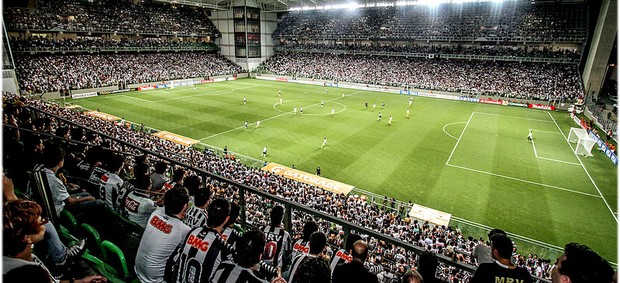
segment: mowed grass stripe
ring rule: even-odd
[[[117,95],[76,100],[78,104],[146,125],[197,139],[230,131],[204,141],[220,148],[227,145],[231,151],[258,158],[265,144],[269,147],[269,160],[311,172],[320,164],[325,176],[383,195],[432,207],[469,220],[495,227],[559,246],[571,241],[586,243],[615,262],[617,224],[609,214],[601,199],[557,190],[543,189],[539,186],[451,167],[445,165],[456,141],[443,131],[459,137],[472,112],[476,112],[474,120],[491,119],[488,125],[479,125],[477,137],[464,134],[464,143],[473,143],[467,147],[479,148],[478,155],[464,152],[458,145],[455,156],[462,165],[479,163],[490,171],[525,177],[563,187],[575,188],[594,194],[591,183],[569,169],[558,168],[548,160],[536,160],[531,144],[526,141],[528,128],[557,132],[546,111],[415,97],[410,119],[405,118],[408,96],[363,91],[329,88],[326,96],[322,87],[244,79],[238,81],[182,88],[131,93],[124,95],[156,100],[186,96],[156,104]],[[595,158],[582,159],[605,198],[615,207],[617,191],[616,168],[596,151]],[[332,107],[346,107],[346,111],[333,115],[286,115],[263,122],[259,128],[239,129],[245,120],[251,123],[281,114],[273,107],[279,100],[278,89],[282,90],[283,105],[276,107],[281,111],[290,111],[295,107],[319,104],[307,109],[306,113],[323,114],[330,113]],[[566,143],[557,144],[557,137],[545,144],[535,132],[536,143],[557,150],[554,154],[571,153]],[[565,133],[574,125],[566,113],[551,113]],[[364,102],[377,103],[377,109],[364,109]],[[320,149],[323,137],[328,137],[328,147]],[[388,115],[394,116],[394,125],[387,126]],[[383,121],[376,121],[379,111],[383,112]],[[326,101],[324,110],[320,108],[320,100]],[[243,105],[243,96],[248,98],[248,105]],[[380,109],[381,101],[386,103],[386,109]],[[342,99],[342,93],[353,94]],[[529,150],[530,155],[519,154]]]

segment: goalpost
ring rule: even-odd
[[[572,143],[576,143],[575,151],[574,152],[581,155],[588,156],[592,157],[591,151],[593,147],[597,142],[591,138],[586,130],[581,128],[576,128],[572,127],[567,140]]]

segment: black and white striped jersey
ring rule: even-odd
[[[300,239],[294,243],[292,250],[292,253],[291,258],[295,258],[298,255],[304,253],[309,253],[309,241],[306,241],[302,239]]]
[[[236,244],[239,239],[240,239],[241,235],[241,234],[231,227],[225,227],[222,232],[221,237],[233,250],[236,250]]]
[[[257,277],[252,270],[240,266],[230,261],[225,261],[220,264],[214,275],[210,282],[215,283],[266,283],[268,282]]]
[[[194,228],[197,227],[206,227],[207,217],[208,219],[207,211],[204,209],[194,206],[192,206],[187,209],[183,222],[190,227]]]
[[[230,249],[226,244],[217,231],[206,227],[198,227],[191,230],[185,239],[179,246],[173,255],[173,260],[175,263],[173,274],[173,282],[193,283],[204,282],[208,282],[214,274],[221,262],[228,260],[232,260],[232,254]]]
[[[297,270],[306,259],[311,258],[316,256],[309,254],[305,253],[301,253],[294,257],[291,263],[291,269],[290,267],[289,277],[286,282],[294,282],[294,278],[296,274]]]
[[[288,232],[279,226],[275,226],[268,225],[262,229],[265,235],[266,240],[265,249],[263,253],[263,260],[268,264],[270,264],[275,267],[282,267],[284,262],[285,257],[291,252],[292,247],[291,242],[291,238]]]
[[[332,274],[336,267],[340,265],[348,263],[352,261],[352,257],[346,250],[342,249],[339,249],[333,256],[330,263],[330,269]]]

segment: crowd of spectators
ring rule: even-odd
[[[499,40],[506,41],[555,41],[564,38],[573,38],[569,41],[580,42],[585,41],[587,32],[587,9],[580,5],[536,5],[513,3],[504,3],[498,7],[496,3],[481,3],[443,4],[436,7],[421,6],[368,8],[356,10],[319,10],[292,12],[286,15],[279,23],[272,36],[276,37],[338,38],[380,38],[433,40],[449,38],[453,40],[485,38],[491,41]]]
[[[580,59],[580,53],[576,50],[570,50],[566,49],[558,50],[551,50],[547,48],[525,47],[495,45],[473,46],[451,45],[420,45],[414,44],[408,45],[386,44],[318,44],[314,43],[289,41],[283,43],[277,47],[281,50],[305,52],[312,51],[319,52],[342,51],[373,54],[382,52],[399,53],[413,53],[424,54],[426,58],[431,54],[439,55],[444,54],[475,55],[496,56],[519,57],[553,58],[570,59]]]
[[[320,54],[281,52],[262,63],[261,70],[281,75],[377,85],[385,85],[401,87],[408,86],[420,89],[490,95],[519,99],[558,100],[562,99],[566,101],[572,100],[581,96],[579,77],[576,66],[571,64],[547,64],[494,61],[454,60],[396,57]]]
[[[69,1],[56,0],[52,1],[40,1],[35,9],[9,6],[4,9],[5,22],[8,30],[29,30],[86,32],[90,31],[128,33],[135,34],[139,33],[158,34],[197,35],[219,37],[221,34],[209,19],[205,9],[188,6],[165,4],[150,1],[110,0],[89,2],[73,0]]]
[[[146,38],[134,39],[124,38],[120,40],[113,40],[100,37],[82,37],[75,39],[67,38],[32,37],[28,39],[22,38],[11,38],[9,41],[13,52],[45,50],[56,51],[84,51],[94,49],[115,49],[131,47],[135,47],[144,50],[169,49],[188,49],[211,50],[216,50],[217,48],[213,43],[201,41],[196,42],[186,41],[166,40],[162,38]]]
[[[21,89],[35,93],[51,92],[66,88],[75,89],[94,88],[115,85],[121,82],[128,84],[155,82],[169,80],[214,76],[238,73],[242,70],[240,66],[220,55],[197,52],[175,52],[173,53],[108,54],[52,55],[27,55],[16,57],[17,75]]]
[[[445,255],[463,263],[474,264],[474,259],[471,255],[476,245],[484,243],[484,238],[476,239],[465,235],[456,227],[437,226],[407,218],[395,210],[383,209],[376,203],[370,202],[363,196],[335,194],[316,187],[298,182],[254,168],[248,167],[238,161],[222,157],[209,150],[200,151],[168,141],[140,131],[135,131],[111,121],[106,121],[71,110],[36,100],[22,101],[22,103],[53,114],[88,128],[96,130],[139,147],[157,152],[164,156],[272,194],[373,230],[403,242],[412,244],[437,254]],[[370,249],[369,267],[382,278],[396,278],[415,266],[417,258],[413,253],[395,245],[368,237]],[[90,134],[85,135],[81,128],[73,128],[62,120],[48,118],[43,121],[29,121],[25,124],[21,123],[22,115],[12,115],[16,112],[9,108],[5,113],[5,124],[18,125],[53,134],[64,128],[63,135],[76,136],[80,141],[124,152],[132,152],[136,155],[142,155],[140,151],[125,147],[118,143]],[[245,192],[246,220],[249,225],[262,226],[269,223],[268,210],[276,204],[254,194]],[[513,261],[518,265],[525,268],[532,274],[542,277],[548,278],[552,267],[551,261],[539,258],[535,255],[522,255],[515,253]],[[212,190],[214,195],[237,201],[239,200],[239,189],[233,185],[208,177],[204,181]],[[466,282],[471,275],[452,266],[442,265],[438,268],[437,277],[450,282]],[[342,245],[343,227],[324,221],[319,221],[320,227],[328,236],[328,242],[335,246]],[[300,212],[294,212],[292,234],[298,237],[302,234],[303,224],[310,217]],[[89,152],[86,147],[79,147],[71,152],[71,156],[81,156],[87,161]],[[4,94],[5,99],[9,96]]]

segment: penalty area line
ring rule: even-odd
[[[593,194],[582,192],[564,188],[546,184],[536,182],[517,178],[507,176],[489,172],[479,170],[461,166],[450,164],[445,164],[448,166],[470,171],[482,174],[484,174],[516,181],[522,182],[530,184],[549,188],[562,191],[583,195],[596,198],[602,198],[601,196]]]
[[[578,160],[586,174],[597,191],[600,197],[603,201],[612,215],[616,222],[618,222],[618,220],[617,213],[615,213],[607,201],[603,196],[600,190],[596,184],[586,168],[573,147],[566,137],[566,136],[559,126],[556,121],[553,117],[548,111],[547,113],[560,132]]]

